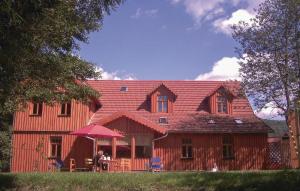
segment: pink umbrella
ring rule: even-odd
[[[124,137],[124,136],[103,126],[101,125],[94,124],[90,124],[78,130],[74,131],[70,133],[72,135],[83,136],[93,140],[94,144],[93,149],[93,155],[95,155],[96,148],[95,141],[96,138],[114,138],[112,137],[120,138]]]
[[[120,138],[124,137],[124,136],[103,126],[101,125],[93,124],[92,124],[85,126],[85,127],[78,130],[74,131],[69,134],[73,135],[82,136],[94,138],[114,138],[112,137]]]

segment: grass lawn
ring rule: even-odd
[[[147,191],[152,191],[159,190],[170,191],[183,190],[188,191],[192,190],[199,191],[270,191],[300,191],[300,170],[289,170],[287,171],[272,171],[250,172],[234,172],[206,173],[197,172],[151,173],[101,173],[70,173],[66,172],[48,173],[35,173],[5,174],[0,174],[0,190],[14,190],[23,191],[36,190],[40,191],[57,190],[67,190],[78,191],[89,190],[120,191],[118,190],[136,191],[140,190]]]

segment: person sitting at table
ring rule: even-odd
[[[107,162],[103,162],[102,165],[102,170],[108,170],[108,163]],[[104,158],[104,160],[110,160],[107,158],[111,158],[108,156],[108,153],[105,153]]]
[[[102,169],[101,162],[102,161],[99,161],[104,159],[103,151],[101,150],[100,149],[94,157],[93,160],[93,164],[96,168],[96,171],[100,170],[101,167]]]

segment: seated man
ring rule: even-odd
[[[100,160],[104,159],[103,151],[101,150],[100,149],[94,157],[93,160],[93,164],[96,168],[96,171],[100,170],[100,168],[102,168]]]
[[[103,162],[102,165],[102,170],[108,170],[108,165],[110,165],[106,162]],[[108,156],[108,153],[105,153],[104,158],[104,160],[110,160],[107,158],[111,158]]]

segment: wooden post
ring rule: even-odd
[[[132,160],[135,159],[135,138],[133,135],[131,138],[131,158]]]
[[[116,137],[113,137],[112,140],[112,159],[116,159],[116,152],[117,142]]]

